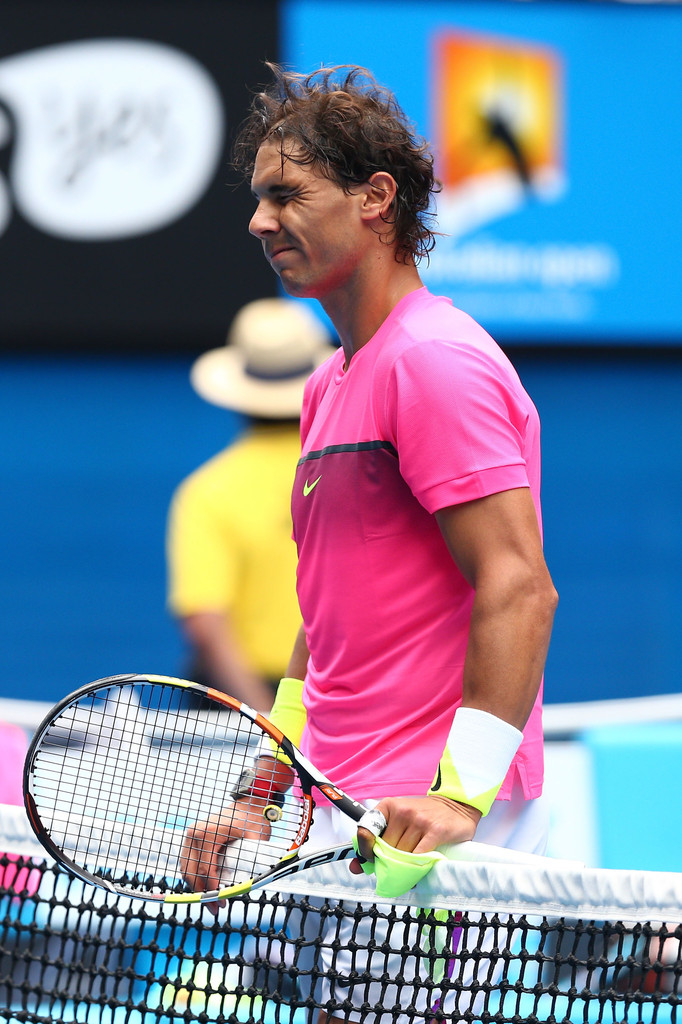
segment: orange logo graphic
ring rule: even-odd
[[[440,32],[435,39],[433,134],[436,142],[437,173],[444,186],[438,202],[439,219],[444,230],[457,235],[519,208],[531,197],[551,202],[564,191],[562,91],[563,66],[558,54],[546,47],[451,30]]]

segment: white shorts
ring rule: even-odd
[[[303,970],[299,983],[302,995],[313,995],[316,1003],[324,1004],[329,1000],[350,1002],[357,1009],[338,1014],[348,1020],[361,1020],[366,1024],[376,1024],[380,1015],[367,1011],[367,1004],[383,1006],[400,1005],[405,996],[397,986],[387,985],[385,979],[400,976],[404,981],[417,983],[424,966],[423,959],[415,955],[409,964],[403,954],[385,952],[410,945],[419,949],[420,940],[415,922],[409,926],[410,935],[400,917],[400,908],[379,905],[378,909],[386,911],[386,918],[327,915],[328,927],[320,929],[324,914],[312,913],[302,916],[300,923],[301,935],[311,943],[305,947],[316,962],[306,974],[305,955],[299,955],[297,966]],[[476,841],[529,853],[544,854],[547,843],[549,816],[544,798],[526,801],[519,786],[509,801],[497,801],[487,816],[481,820],[476,832]],[[355,823],[332,806],[316,808],[306,852],[351,841],[356,829]],[[368,983],[348,981],[364,972],[385,980]],[[431,1001],[427,989],[419,995],[417,1003],[425,1013]],[[309,899],[310,906],[322,907],[322,901]],[[457,1010],[473,1009],[460,1001]],[[338,871],[349,871],[348,865],[341,863]],[[364,805],[373,806],[379,802],[366,800]]]

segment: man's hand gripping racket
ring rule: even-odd
[[[115,893],[157,901],[213,903],[235,896],[313,863],[353,856],[347,848],[319,852],[307,858],[301,852],[312,822],[314,788],[350,817],[378,836],[386,823],[380,812],[367,810],[324,777],[278,729],[253,709],[216,690],[165,676],[123,675],[96,680],[60,701],[39,727],[27,754],[24,775],[25,803],[33,829],[48,853],[79,877]]]

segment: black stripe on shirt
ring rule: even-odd
[[[397,458],[398,453],[394,446],[388,441],[375,440],[371,441],[348,444],[331,445],[320,450],[310,452],[298,460],[298,467],[309,461],[317,460],[331,454],[346,453],[350,453],[364,451],[385,450]]]

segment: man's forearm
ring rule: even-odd
[[[265,680],[248,666],[224,616],[214,612],[203,612],[184,618],[183,623],[185,633],[211,675],[212,684],[219,689],[265,713],[272,705],[274,693]]]
[[[309,657],[309,653],[305,631],[302,624],[295,640],[292,653],[286,673],[288,677],[304,680],[307,672],[307,668]]]

